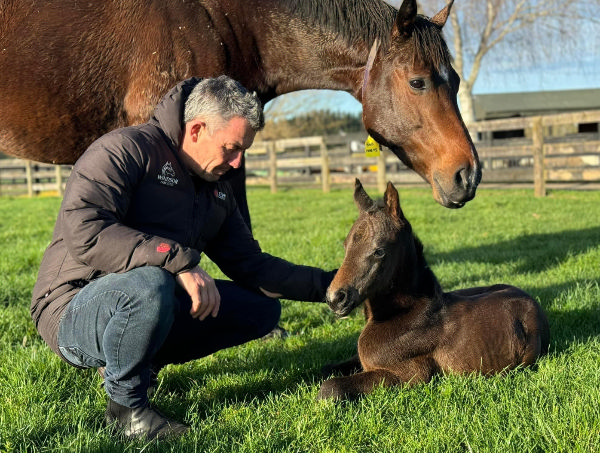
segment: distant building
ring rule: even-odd
[[[482,94],[474,95],[474,102],[475,116],[477,120],[487,120],[520,117],[534,116],[600,109],[600,89],[585,89],[582,90],[548,91],[516,93]],[[599,132],[599,124],[594,122],[589,124],[565,125],[546,133],[551,136],[561,136],[579,133],[590,133]],[[513,130],[515,131],[493,132],[493,139],[508,138],[515,138],[528,136],[524,130]]]

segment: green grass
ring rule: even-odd
[[[0,451],[19,452],[297,452],[600,452],[600,192],[555,191],[542,200],[525,190],[480,190],[476,199],[461,210],[446,210],[435,203],[427,189],[399,189],[404,211],[424,244],[428,261],[446,290],[502,282],[521,287],[538,299],[548,314],[551,327],[551,350],[535,369],[525,369],[490,378],[475,376],[446,376],[414,388],[378,389],[371,395],[354,402],[316,402],[321,365],[351,356],[364,321],[360,312],[338,321],[324,304],[284,301],[281,324],[290,332],[289,338],[251,342],[184,365],[170,366],[161,372],[156,404],[168,414],[192,425],[192,432],[181,439],[149,444],[116,440],[102,424],[106,397],[95,371],[74,369],[61,361],[40,340],[29,317],[29,301],[41,256],[49,241],[60,202],[56,197],[0,199]],[[250,188],[249,198],[255,234],[264,250],[292,261],[330,269],[338,267],[343,257],[342,242],[356,216],[350,188],[333,190],[328,196],[315,189],[284,190],[272,196],[266,188]],[[214,276],[221,276],[211,264],[205,266]]]

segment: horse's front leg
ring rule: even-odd
[[[335,364],[328,364],[324,366],[321,370],[322,376],[328,377],[334,374],[340,374],[338,375],[348,376],[356,373],[362,371],[362,366],[358,354],[353,357],[345,361]]]
[[[322,384],[318,394],[317,399],[321,400],[330,398],[335,400],[348,399],[352,399],[362,395],[370,393],[373,389],[381,385],[386,387],[400,383],[401,379],[391,372],[386,370],[376,370],[372,371],[361,372],[350,376],[339,377],[328,379]]]
[[[432,377],[437,371],[437,365],[431,357],[427,356],[421,356],[397,362],[395,366],[388,369],[378,369],[366,371],[349,376],[333,378],[326,381],[322,384],[317,398],[322,399],[332,398],[337,400],[342,399],[351,399],[361,395],[367,394],[380,385],[385,387],[405,383],[412,385],[430,381]]]

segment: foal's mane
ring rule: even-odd
[[[380,39],[384,50],[388,47],[393,24],[397,13],[397,9],[380,0],[279,0],[281,5],[292,14],[297,16],[313,25],[335,33],[347,41],[350,46],[357,41],[365,41],[369,47],[376,37]],[[414,51],[414,60],[424,64],[430,64],[436,69],[450,66],[451,60],[451,55],[439,27],[431,22],[426,16],[418,15],[415,21],[409,44]]]

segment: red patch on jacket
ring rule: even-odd
[[[156,251],[160,253],[165,253],[170,251],[171,247],[166,243],[161,243],[157,246]]]

